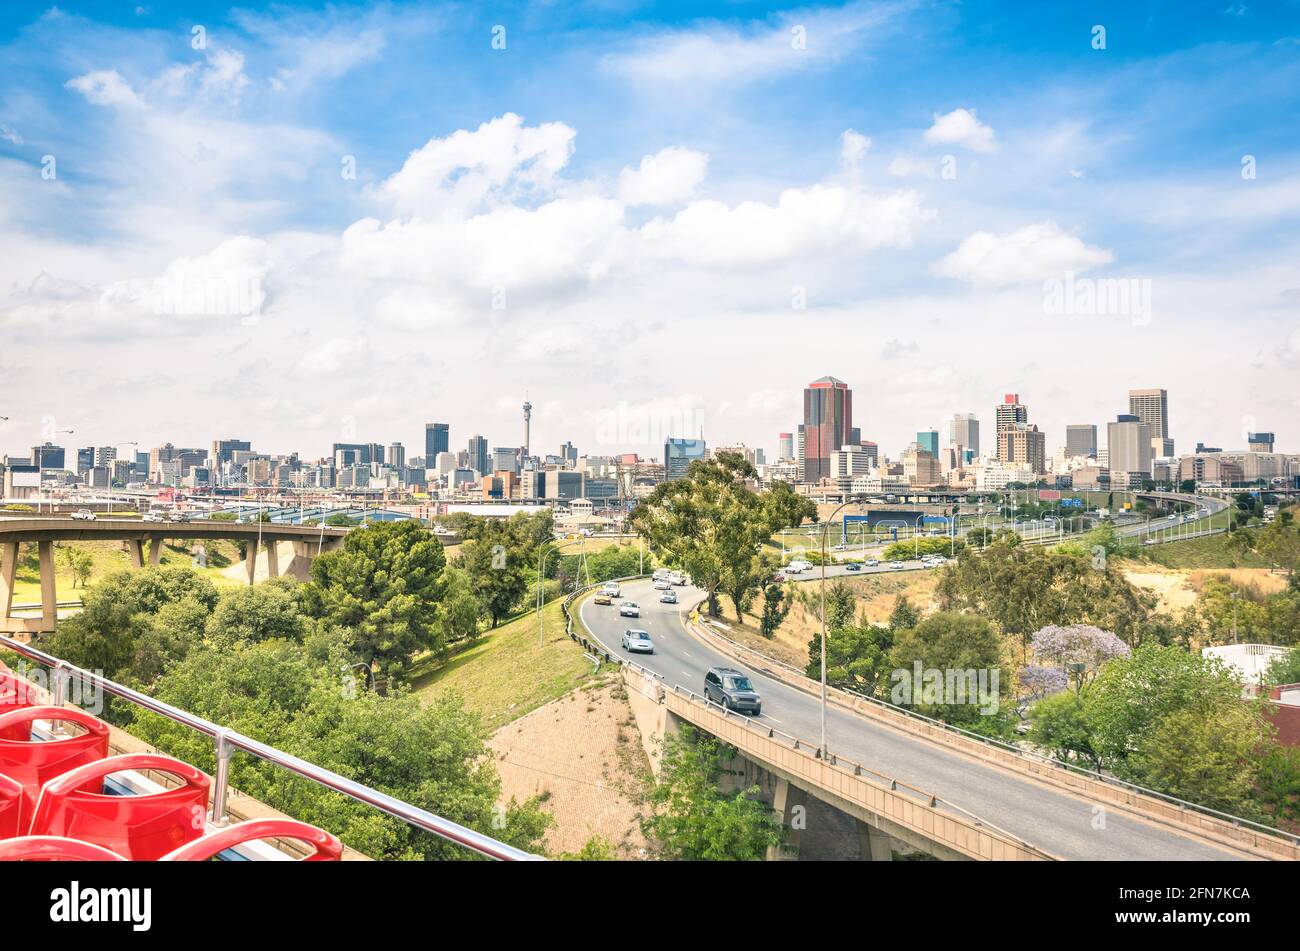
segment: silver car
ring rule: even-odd
[[[622,648],[630,653],[641,653],[654,654],[654,647],[650,636],[647,631],[636,629],[626,629],[622,636]]]

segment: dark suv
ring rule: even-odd
[[[707,673],[705,679],[705,694],[708,699],[723,706],[728,709],[759,716],[761,710],[761,700],[747,675],[737,669],[721,667],[711,667]]]

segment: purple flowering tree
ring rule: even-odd
[[[1093,679],[1104,664],[1117,657],[1128,657],[1131,653],[1129,646],[1114,633],[1085,623],[1065,626],[1051,625],[1042,628],[1032,635],[1030,646],[1041,666],[1055,669],[1074,683],[1076,692]]]

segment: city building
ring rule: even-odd
[[[570,441],[566,441],[561,447],[560,455],[563,465],[568,468],[576,468],[578,456],[578,450]]]
[[[518,447],[494,447],[491,460],[492,474],[498,476],[503,472],[508,472],[516,475],[520,470],[520,451]]]
[[[1271,432],[1263,433],[1248,433],[1248,448],[1250,452],[1270,453],[1274,452],[1275,433]]]
[[[400,469],[406,467],[406,459],[405,448],[401,442],[392,442],[388,448],[387,455],[387,464],[395,468]]]
[[[1004,430],[1016,425],[1028,422],[1028,407],[1020,403],[1019,395],[1014,393],[1004,394],[1003,402],[996,407],[996,430],[999,434]],[[998,458],[1003,460],[1001,443],[999,441]]]
[[[1096,459],[1098,447],[1097,441],[1098,437],[1098,427],[1092,424],[1072,424],[1066,426],[1066,435],[1065,454],[1066,458],[1082,457]]]
[[[939,453],[939,434],[937,430],[927,430],[925,431],[918,431],[916,435],[916,443],[924,451],[937,458]]]
[[[1153,458],[1171,458],[1174,453],[1174,444],[1169,435],[1167,396],[1167,390],[1156,388],[1134,389],[1129,391],[1129,414],[1135,416],[1149,427],[1151,436]]]
[[[1107,456],[1112,485],[1117,487],[1140,486],[1143,480],[1150,478],[1152,474],[1153,448],[1150,425],[1135,414],[1119,414],[1115,422],[1108,423]]]
[[[481,475],[488,475],[491,471],[491,460],[489,456],[488,443],[485,437],[477,434],[469,438],[467,447],[468,459],[467,458],[468,468],[472,469]],[[427,453],[425,458],[430,458]]]
[[[979,422],[975,414],[956,414],[950,422],[950,444],[958,446],[970,454],[971,458],[978,457],[980,448],[979,443]]]
[[[1036,474],[1044,473],[1046,469],[1046,449],[1045,434],[1039,431],[1036,425],[1020,422],[998,432],[999,445],[998,460],[1010,465],[1027,467]]]
[[[794,437],[793,433],[780,433],[778,436],[778,452],[777,457],[778,461],[782,461],[795,458],[794,441]]]
[[[852,394],[846,383],[828,375],[813,382],[804,389],[803,443],[804,447],[804,482],[817,483],[830,475],[830,453],[851,442],[852,418]]]
[[[31,463],[41,469],[65,469],[65,448],[55,446],[48,442],[32,448]]]
[[[665,441],[664,454],[665,480],[671,480],[684,477],[691,462],[704,459],[706,455],[706,447],[704,439],[675,438],[671,437]]]
[[[912,443],[904,452],[902,457],[903,477],[912,486],[930,486],[943,484],[944,480],[940,463],[937,454],[932,454],[918,443]]]
[[[425,438],[424,455],[427,460],[435,459],[438,453],[448,451],[449,447],[449,424],[445,423],[431,422],[425,424]]]

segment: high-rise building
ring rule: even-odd
[[[491,475],[487,438],[477,434],[469,438],[467,447],[468,457],[468,467],[482,475]]]
[[[1270,453],[1274,452],[1275,434],[1271,431],[1266,433],[1248,433],[1248,450],[1252,452],[1261,452]],[[35,451],[33,454],[33,461],[35,461]]]
[[[939,434],[937,430],[928,430],[924,431],[918,431],[916,435],[916,443],[920,448],[934,457],[938,459],[939,451]]]
[[[83,475],[95,466],[95,449],[92,447],[77,449],[77,470],[78,475]]]
[[[998,461],[1008,463],[1013,461],[1006,433],[1019,425],[1028,424],[1028,407],[1020,403],[1019,394],[1011,393],[1004,395],[1003,403],[996,406],[997,457]]]
[[[210,456],[213,461],[214,467],[219,468],[223,465],[232,461],[235,452],[239,451],[246,452],[251,451],[251,442],[235,439],[217,440],[213,442]]]
[[[31,455],[31,464],[36,466],[40,469],[65,469],[65,450],[47,442],[40,446],[33,447]]]
[[[1036,425],[1024,423],[1016,423],[1012,427],[999,432],[999,461],[1014,465],[1022,466],[1040,474],[1046,471],[1045,434],[1039,431]]]
[[[704,459],[706,455],[706,446],[704,439],[675,438],[670,437],[665,441],[664,452],[665,480],[669,480],[684,477],[691,462]]]
[[[1086,457],[1097,458],[1097,426],[1089,424],[1072,424],[1066,426],[1066,439],[1065,454],[1067,458],[1074,457]]]
[[[449,447],[449,424],[433,422],[425,424],[425,448],[424,455],[426,460],[434,460],[438,453],[448,451]]]
[[[780,433],[778,436],[778,461],[791,459],[794,458],[794,437],[792,433]]]
[[[970,453],[972,457],[979,457],[979,422],[975,414],[956,414],[950,423],[950,444],[961,447]]]
[[[388,448],[387,457],[387,464],[395,468],[403,468],[406,464],[405,448],[401,442],[392,442]]]
[[[1134,389],[1129,391],[1129,414],[1135,416],[1149,427],[1152,441],[1152,450],[1154,455],[1163,458],[1172,457],[1174,450],[1173,440],[1169,435],[1167,397],[1167,390],[1158,388]]]
[[[578,455],[578,451],[571,441],[567,441],[562,445],[560,455],[564,465],[569,468],[575,468],[577,463]]]
[[[1150,425],[1134,414],[1119,414],[1115,421],[1108,424],[1107,454],[1112,486],[1140,485],[1141,481],[1150,477],[1152,469],[1152,439]]]
[[[804,482],[815,483],[830,475],[830,453],[851,442],[852,418],[852,394],[846,383],[831,376],[825,376],[811,383],[804,390]]]
[[[504,472],[515,474],[519,473],[519,457],[520,451],[518,447],[495,447],[493,450],[491,464],[493,473]]]

